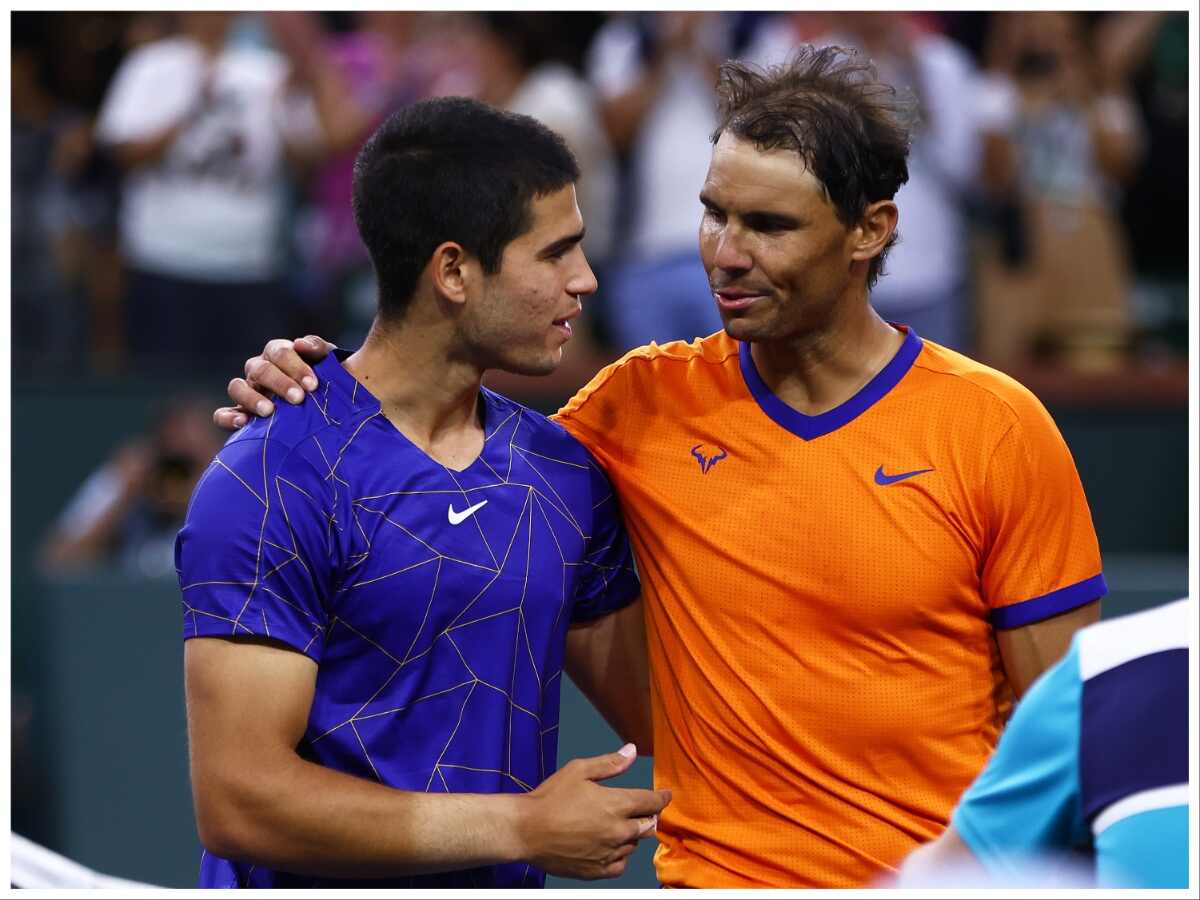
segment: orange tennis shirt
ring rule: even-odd
[[[673,788],[673,800],[659,820],[656,869],[663,884],[679,886],[862,886],[943,830],[958,797],[984,766],[1006,718],[1011,698],[992,631],[1029,624],[1093,601],[1106,592],[1093,524],[1070,453],[1048,413],[1030,392],[1006,376],[908,332],[894,359],[851,400],[819,416],[801,415],[772,394],[756,371],[748,346],[719,333],[698,341],[639,348],[602,370],[557,416],[603,465],[619,493],[643,584],[652,675],[656,786]]]

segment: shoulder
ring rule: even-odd
[[[338,470],[339,478],[332,480],[329,476],[364,423],[373,413],[368,409],[353,411],[338,409],[327,399],[323,405],[319,388],[317,393],[308,398],[300,406],[278,401],[275,413],[268,418],[254,419],[233,436],[218,453],[215,462],[261,483],[265,477],[280,476],[301,479],[326,493],[333,493],[334,484],[348,476],[344,466]]]
[[[1028,388],[1004,373],[940,345],[924,341],[924,346],[913,367],[925,375],[935,391],[939,402],[955,409],[957,415],[969,414],[984,415],[995,420],[997,425],[1005,431],[1016,425],[1036,430],[1052,424],[1052,419],[1042,403]]]
[[[572,398],[563,413],[568,414],[595,397],[604,397],[636,391],[669,394],[673,387],[706,371],[715,373],[732,360],[736,363],[739,345],[722,331],[691,341],[674,341],[662,344],[652,343],[630,350],[618,360],[604,368]]]

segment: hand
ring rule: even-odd
[[[268,417],[274,412],[274,405],[268,398],[272,396],[284,396],[293,404],[302,403],[305,392],[315,391],[318,383],[315,374],[305,360],[315,363],[324,359],[336,346],[315,335],[309,335],[298,340],[274,339],[266,344],[262,354],[248,359],[245,365],[245,378],[234,378],[227,386],[227,394],[234,402],[235,406],[218,408],[214,411],[213,420],[218,427],[228,431],[236,430],[246,424],[251,416]]]
[[[618,752],[590,758],[572,760],[529,795],[529,809],[520,828],[521,856],[550,874],[583,879],[612,878],[622,874],[639,840],[656,830],[657,814],[671,801],[670,791],[610,788],[595,783],[625,772],[636,758],[636,748],[628,743]]]

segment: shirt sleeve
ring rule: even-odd
[[[184,525],[176,541],[176,565],[182,593],[185,637],[255,635],[279,640],[319,662],[328,620],[328,606],[336,573],[332,494],[325,480],[302,454],[267,438],[249,438],[228,443],[206,470],[194,492]]]
[[[995,876],[1016,884],[1029,860],[1052,851],[1067,851],[1088,845],[1089,830],[1083,816],[1080,796],[1078,750],[1082,685],[1080,674],[1077,641],[1065,657],[1042,676],[1019,703],[988,764],[964,794],[952,816],[952,825],[984,866]]]
[[[988,510],[988,540],[984,555],[982,583],[994,626],[1007,629],[1034,623],[1091,602],[1108,592],[1102,572],[1098,543],[1083,488],[1066,443],[1044,407],[1028,391],[1013,399],[1017,417],[994,449],[988,468],[985,503]]]
[[[605,473],[594,462],[589,466],[592,483],[593,511],[592,528],[587,540],[585,553],[576,587],[572,616],[572,622],[589,621],[611,613],[633,602],[640,594],[640,583],[616,495]]]

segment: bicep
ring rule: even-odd
[[[194,778],[217,772],[229,765],[239,766],[269,759],[276,753],[292,753],[304,734],[313,698],[317,669],[313,659],[268,639],[196,637],[185,643],[185,689]]]
[[[637,744],[643,756],[652,753],[648,666],[642,601],[638,599],[625,607],[597,619],[573,626],[568,632],[564,668],[572,680],[620,736]]]
[[[1098,599],[1064,613],[1041,621],[1015,628],[997,630],[996,638],[1006,675],[1016,695],[1021,697],[1042,673],[1064,656],[1074,635],[1080,628],[1098,621],[1100,617],[1100,601]]]

